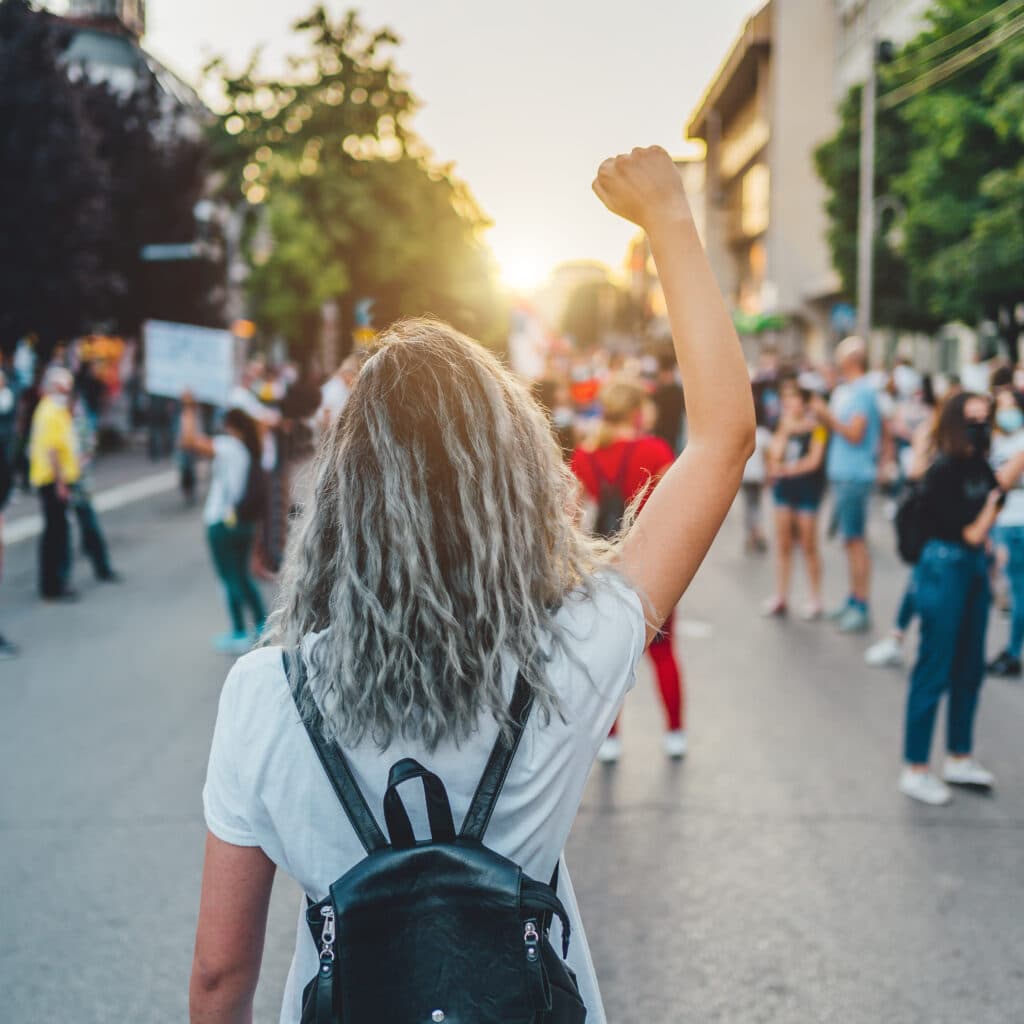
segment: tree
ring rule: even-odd
[[[250,241],[268,233],[272,246],[250,245],[252,299],[259,317],[267,327],[284,335],[298,352],[312,345],[325,301],[337,301],[343,313],[342,327],[351,327],[355,302],[373,298],[378,323],[409,314],[432,312],[486,341],[496,340],[503,328],[490,258],[480,236],[486,221],[465,185],[448,168],[436,166],[408,123],[418,104],[390,54],[399,41],[389,29],[369,30],[352,11],[335,23],[321,5],[294,27],[309,42],[307,53],[291,61],[288,75],[281,80],[260,74],[256,57],[239,76],[227,75],[222,61],[211,64],[210,73],[222,75],[226,106],[214,133],[214,151],[227,197],[243,196],[251,206]]]
[[[66,41],[57,21],[32,9],[26,0],[0,0],[0,180],[3,198],[0,209],[0,345],[8,351],[23,334],[37,333],[44,349],[85,329],[94,315],[109,303],[109,281],[104,272],[102,254],[110,212],[109,197],[103,185],[103,163],[98,153],[99,141],[83,111],[82,95],[68,79],[58,59]]]
[[[901,115],[909,128],[907,165],[895,184],[908,208],[904,226],[906,256],[913,269],[914,298],[938,318],[976,323],[986,319],[997,325],[1012,360],[1016,363],[1022,326],[1017,312],[1024,299],[1024,34],[1017,32],[959,73],[907,100]],[[905,49],[906,67],[915,67],[914,58],[922,49],[1001,5],[995,0],[939,0],[929,14],[930,27]],[[987,24],[981,39],[1001,31],[1012,16],[1003,14]]]
[[[1012,359],[1016,362],[1021,328],[1016,311],[1024,300],[1024,63],[1024,33],[1009,33],[1006,25],[1021,13],[1001,13],[1002,0],[937,0],[928,15],[928,27],[904,48],[892,65],[880,69],[881,110],[878,125],[876,194],[894,197],[901,243],[894,247],[885,240],[894,215],[891,207],[876,239],[876,319],[894,327],[928,330],[957,319],[973,325],[988,319],[998,326]],[[856,295],[856,250],[858,205],[860,88],[853,89],[840,107],[840,129],[815,155],[819,172],[828,187],[829,242],[847,296]],[[949,76],[937,72],[949,58],[987,40],[993,45]],[[935,82],[889,109],[884,97],[934,71]],[[943,43],[955,32],[953,47]]]
[[[883,204],[875,239],[874,264],[874,319],[878,324],[899,329],[931,331],[941,322],[922,304],[914,302],[909,263],[900,249],[890,239],[899,220],[903,200],[896,193],[895,179],[906,169],[905,127],[897,110],[880,114],[877,126],[875,196],[894,198],[895,204]],[[814,156],[818,173],[828,189],[826,209],[829,219],[827,237],[834,265],[840,277],[844,296],[851,301],[858,293],[858,231],[862,86],[854,86],[840,103],[837,134],[818,148]]]
[[[103,255],[110,286],[109,304],[102,318],[110,330],[136,337],[145,318],[168,319],[213,326],[223,324],[223,261],[205,259],[150,263],[141,258],[141,249],[148,244],[190,243],[196,240],[197,226],[193,210],[207,188],[207,141],[200,129],[168,103],[154,77],[146,75],[128,94],[111,88],[105,83],[79,82],[85,113],[96,134],[110,212]]]
[[[629,314],[623,312],[624,304],[623,295],[610,280],[594,280],[580,283],[570,292],[560,326],[561,333],[571,337],[579,348],[591,349],[601,345],[608,331],[619,324],[620,318]]]

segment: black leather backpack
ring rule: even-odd
[[[360,792],[342,752],[323,738],[321,717],[309,695],[303,657],[285,655],[285,668],[300,712],[310,739],[351,824],[368,856],[334,883],[327,898],[308,907],[306,918],[321,956],[318,973],[304,991],[301,1024],[585,1024],[586,1013],[573,972],[566,966],[570,932],[566,912],[556,893],[557,867],[550,886],[528,878],[518,865],[483,846],[483,838],[521,738],[534,699],[522,677],[518,678],[510,710],[513,726],[510,742],[499,736],[458,835],[442,779],[412,759],[402,759],[392,767],[383,806],[389,844]],[[424,785],[431,839],[417,841],[397,787],[416,778]],[[563,949],[560,958],[549,942],[548,931],[554,915],[562,921]]]

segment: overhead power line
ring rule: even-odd
[[[934,58],[943,56],[962,42],[975,36],[1006,13],[1011,16],[1024,11],[1024,0],[1007,0],[963,26],[944,35],[919,49],[898,58],[891,66],[897,70],[905,70],[910,71],[919,70],[920,65],[928,62]]]
[[[1024,32],[1024,13],[969,47],[968,47],[909,82],[890,91],[878,100],[879,109],[890,109],[918,94],[928,88],[944,81],[995,49],[1004,42]]]

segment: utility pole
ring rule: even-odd
[[[870,55],[868,73],[863,89],[862,99],[860,152],[858,223],[858,258],[856,328],[858,334],[868,343],[872,324],[872,307],[874,276],[875,180],[877,97],[879,44],[873,35],[870,42]]]
[[[876,226],[875,191],[876,141],[878,86],[878,65],[893,60],[894,49],[891,42],[878,40],[872,33],[870,44],[870,57],[867,77],[863,87],[861,121],[858,221],[857,334],[869,343],[873,319],[874,271],[874,242]]]

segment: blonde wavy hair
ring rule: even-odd
[[[444,323],[427,318],[400,322],[381,336],[379,349],[366,363],[343,412],[326,437],[316,460],[313,499],[294,529],[277,606],[269,622],[268,641],[292,648],[311,637],[305,648],[311,684],[331,738],[352,746],[369,739],[383,749],[400,739],[418,739],[430,749],[470,737],[485,711],[508,727],[502,662],[509,657],[521,670],[545,719],[560,709],[545,669],[555,647],[563,641],[555,614],[572,591],[592,592],[595,573],[607,570],[614,548],[579,531],[574,517],[576,485],[563,460],[544,413],[523,386],[486,350]]]

